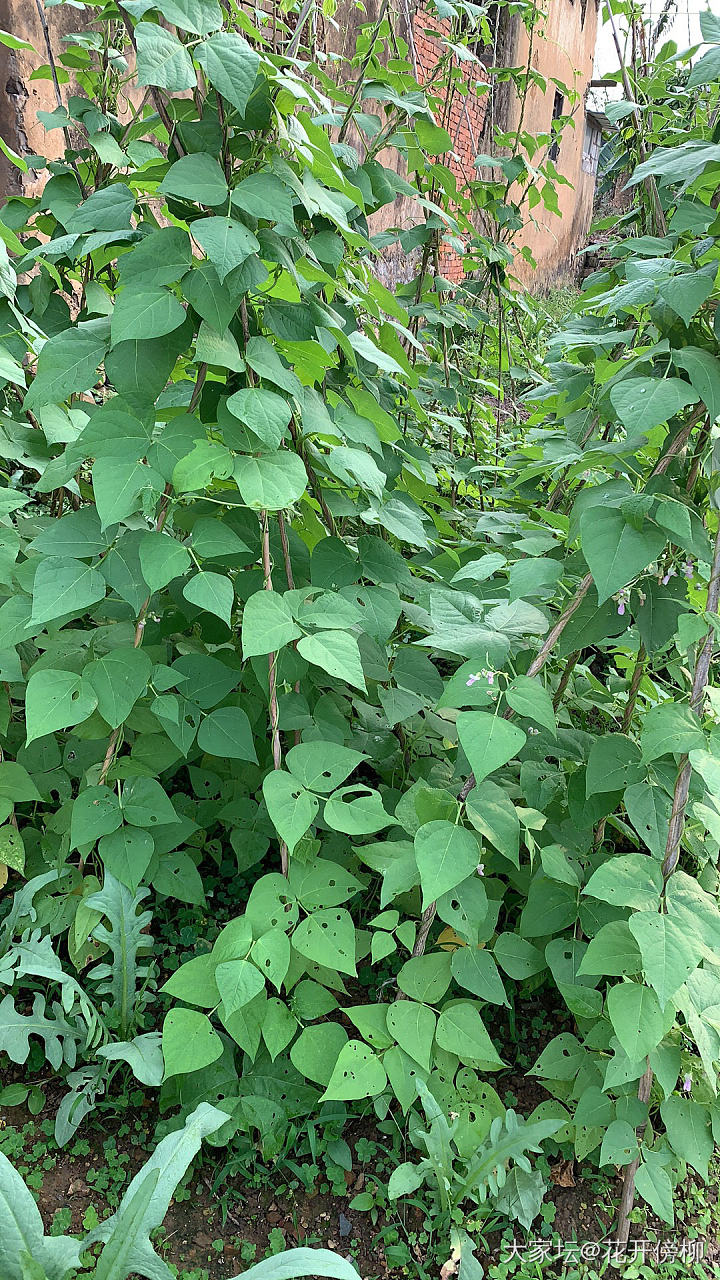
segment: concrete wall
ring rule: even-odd
[[[0,44],[0,134],[12,149],[21,155],[36,154],[55,160],[62,157],[65,144],[62,129],[47,133],[37,119],[38,110],[52,112],[58,104],[52,80],[30,80],[32,71],[48,63],[45,39],[35,0],[0,0],[0,28],[30,42],[37,51],[37,56],[26,50],[13,51]],[[32,196],[38,194],[47,175],[30,171],[25,175],[0,151],[0,201],[9,196]],[[65,48],[62,37],[87,25],[89,10],[84,11],[67,6],[60,6],[46,11],[46,20],[56,61]],[[68,91],[61,88],[64,100]]]
[[[577,267],[576,254],[586,240],[591,220],[596,178],[581,168],[585,130],[585,97],[592,75],[598,23],[597,0],[553,0],[546,6],[547,18],[534,34],[531,66],[548,79],[547,90],[531,87],[525,104],[524,124],[532,134],[550,130],[556,87],[550,78],[554,77],[580,94],[572,125],[565,127],[555,168],[573,184],[556,186],[561,217],[538,204],[517,243],[530,249],[538,265],[535,270],[521,258],[516,259],[516,274],[532,288],[544,288],[574,277]],[[516,65],[526,65],[529,51],[528,34],[519,27],[514,60]],[[520,105],[515,100],[510,111],[510,127],[516,127]],[[572,110],[566,103],[565,112]]]
[[[597,27],[597,0],[549,0],[547,17],[533,39],[532,66],[543,75],[574,84],[581,96],[574,129],[568,129],[561,143],[558,169],[574,185],[558,189],[561,218],[538,206],[522,238],[537,260],[537,272],[518,259],[517,272],[532,287],[544,287],[573,273],[575,253],[588,235],[595,179],[582,171],[584,124],[583,97],[591,77]],[[52,111],[58,105],[52,80],[31,80],[31,72],[48,61],[42,24],[34,0],[0,0],[0,27],[32,42],[38,54],[0,47],[0,134],[15,151],[60,158],[65,144],[62,129],[47,134],[37,120],[37,110]],[[477,152],[490,150],[490,118],[503,127],[514,127],[520,110],[516,99],[503,85],[493,90],[492,98],[485,88],[488,78],[483,68],[471,62],[462,64],[467,93],[457,89],[442,104],[438,117],[453,139],[454,155],[445,158],[460,187],[475,174],[474,162]],[[407,42],[420,81],[428,81],[437,65],[440,44],[432,32],[446,33],[450,23],[429,17],[417,0],[391,0],[392,21],[397,35]],[[317,40],[330,52],[351,56],[358,27],[376,19],[381,0],[368,0],[361,11],[352,0],[341,0],[333,23],[318,20]],[[61,6],[49,9],[45,15],[56,60],[64,50],[63,36],[86,25],[93,11]],[[528,38],[518,18],[512,19],[492,52],[501,65],[523,66],[528,56]],[[0,153],[0,197],[37,194],[45,178],[23,173]],[[406,229],[422,220],[422,212],[410,198],[399,198],[371,220],[375,233],[395,226]],[[556,86],[549,82],[546,92],[530,89],[523,119],[530,133],[549,129]],[[413,277],[419,253],[407,254],[398,244],[386,252],[380,271],[387,285]],[[459,281],[463,276],[462,257],[444,246],[440,258],[440,272],[450,280]],[[395,152],[386,151],[381,159],[403,173],[403,159]],[[60,88],[63,98],[73,91],[73,84]],[[358,72],[347,70],[347,82]]]

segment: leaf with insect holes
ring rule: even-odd
[[[78,724],[89,717],[97,706],[97,696],[90,683],[71,672],[45,668],[30,675],[26,692],[25,710],[27,738],[26,745],[41,737]]]
[[[480,847],[475,837],[465,829],[448,821],[432,821],[421,826],[415,836],[415,852],[423,893],[423,909],[443,894],[459,885],[475,871],[480,859]]]
[[[368,1046],[359,1041],[351,1040],[341,1049],[322,1099],[349,1100],[375,1096],[383,1091],[387,1082],[387,1076],[381,1061]]]
[[[356,972],[355,956],[356,952],[355,927],[350,913],[345,908],[325,908],[316,910],[301,921],[292,935],[292,946],[303,956],[317,964],[354,976]]]
[[[323,794],[331,792],[341,785],[352,771],[367,758],[364,754],[336,743],[313,741],[296,745],[288,752],[285,763],[292,774],[302,785],[310,790]]]
[[[285,842],[292,853],[298,842],[310,827],[318,811],[319,803],[316,797],[307,791],[288,774],[281,770],[275,770],[266,774],[262,784],[263,794],[270,818],[281,840]]]

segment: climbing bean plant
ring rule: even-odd
[[[465,379],[464,336],[490,322],[439,275],[444,238],[474,237],[473,202],[507,207],[512,185],[474,179],[459,195],[434,90],[419,87],[386,11],[363,33],[355,61],[334,78],[307,59],[302,12],[282,35],[210,0],[131,0],[102,7],[99,29],[74,38],[69,55],[82,90],[44,120],[68,132],[68,151],[49,164],[41,196],[9,200],[2,216],[0,631],[0,853],[7,882],[0,925],[0,1050],[21,1065],[37,1038],[68,1085],[55,1128],[63,1143],[124,1070],[158,1095],[166,1129],[179,1126],[204,1102],[226,1117],[206,1135],[215,1146],[249,1140],[271,1158],[293,1122],[340,1105],[406,1121],[421,1153],[393,1175],[393,1197],[433,1184],[448,1226],[488,1199],[529,1227],[544,1193],[527,1153],[545,1149],[628,1169],[627,1179],[666,1222],[687,1164],[705,1176],[717,1125],[720,755],[711,667],[718,623],[718,549],[713,460],[720,393],[717,347],[717,18],[703,18],[711,52],[691,71],[692,137],[670,130],[634,171],[633,184],[652,183],[664,226],[620,239],[552,346],[511,431],[494,434],[485,381]],[[549,1095],[524,1121],[506,1109],[491,1081],[512,1065],[523,1009],[542,992],[561,1028],[532,1068]],[[171,971],[153,958],[155,917],[194,908],[205,942]],[[409,283],[391,294],[376,274],[378,251],[396,236],[415,260]],[[401,195],[418,198],[415,232],[374,233],[372,216]],[[510,263],[484,228],[470,243],[474,264]],[[540,152],[524,146],[523,179],[553,180]],[[389,141],[419,182],[387,165]],[[223,886],[221,910],[206,896],[208,881]]]

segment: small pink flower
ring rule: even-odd
[[[471,687],[477,682],[481,679],[481,675],[479,674],[473,674],[467,679],[466,683],[466,687]]]
[[[690,1073],[686,1073],[683,1080],[683,1092],[690,1094],[692,1087],[692,1076]]]
[[[624,616],[627,603],[629,602],[630,596],[630,591],[626,588],[621,589],[615,597],[618,605],[617,612],[619,616]]]
[[[479,863],[476,868],[476,873],[480,876],[484,876],[485,870],[485,863]]]
[[[671,575],[669,571],[662,577],[661,581],[661,585],[666,585],[669,583]]]
[[[494,680],[494,672],[488,672],[487,675],[488,684],[493,686]]]
[[[694,563],[690,558],[685,562],[684,569],[684,574],[687,579],[693,578],[694,572]]]

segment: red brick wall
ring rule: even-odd
[[[460,64],[464,84],[443,92],[436,116],[436,122],[446,128],[453,141],[453,151],[441,159],[457,178],[459,190],[464,188],[467,182],[478,176],[473,162],[482,148],[481,140],[487,104],[487,94],[482,87],[488,83],[487,73],[476,63],[468,61]],[[419,81],[428,83],[437,67],[441,50],[440,40],[431,33],[450,35],[450,21],[431,16],[419,9],[413,17],[413,35]],[[450,246],[443,243],[440,250],[440,269],[443,276],[456,284],[463,278],[462,257]]]

